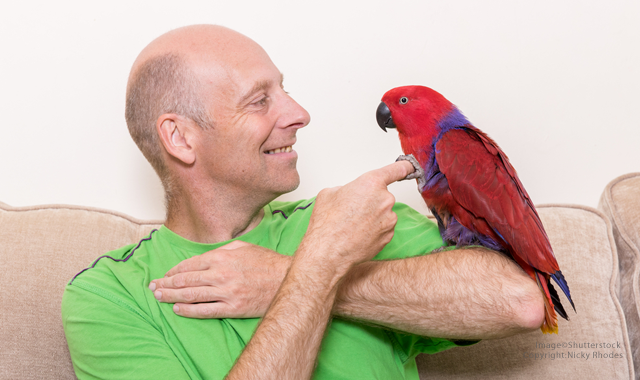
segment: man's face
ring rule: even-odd
[[[246,49],[239,54],[230,57],[214,71],[209,73],[204,96],[210,106],[210,110],[215,126],[202,132],[202,145],[197,159],[205,160],[206,167],[210,177],[229,190],[242,193],[246,196],[265,197],[274,197],[293,190],[299,185],[299,176],[296,168],[297,154],[292,148],[296,140],[296,131],[310,122],[309,114],[284,91],[282,83],[282,75],[264,51],[256,45],[254,49]]]

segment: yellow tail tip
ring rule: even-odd
[[[544,335],[545,334],[552,334],[550,333],[558,334],[558,328],[557,324],[550,326],[546,322],[540,327],[542,328],[540,328]]]

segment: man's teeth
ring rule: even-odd
[[[266,155],[267,154],[284,153],[293,151],[292,150],[292,146],[288,146],[280,148],[279,148],[272,150],[266,151]]]

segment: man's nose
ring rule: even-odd
[[[281,113],[280,118],[282,122],[282,127],[285,128],[291,127],[299,129],[304,127],[308,125],[310,121],[310,117],[309,113],[292,98],[292,97],[285,93],[285,97],[284,99],[285,103]]]

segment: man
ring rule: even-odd
[[[297,130],[309,124],[309,114],[283,90],[282,75],[261,47],[243,35],[223,27],[202,25],[177,29],[158,38],[143,50],[132,67],[127,93],[127,120],[132,136],[163,181],[167,199],[167,219],[165,225],[137,244],[109,253],[72,279],[63,298],[63,323],[78,378],[172,378],[284,379],[417,378],[414,357],[421,352],[436,352],[472,340],[505,336],[538,328],[542,324],[543,302],[539,290],[514,263],[499,254],[482,249],[457,250],[397,260],[375,261],[421,255],[443,245],[435,226],[406,206],[396,205],[386,186],[412,173],[411,163],[401,162],[367,173],[343,187],[322,190],[314,200],[289,203],[271,201],[299,185],[294,146]]]

